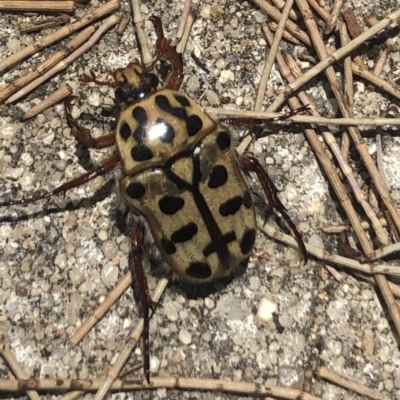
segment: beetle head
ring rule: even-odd
[[[132,102],[143,98],[150,93],[156,90],[158,83],[158,79],[156,75],[145,71],[140,65],[133,63],[122,69],[122,68],[115,71],[115,80],[119,85],[115,92],[116,98],[118,102],[128,104]]]

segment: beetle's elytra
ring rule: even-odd
[[[147,219],[157,246],[168,265],[182,279],[203,283],[228,274],[244,259],[248,257],[253,246],[256,232],[255,214],[250,194],[237,165],[235,152],[229,131],[206,115],[197,104],[187,97],[171,90],[165,89],[151,95],[121,112],[116,132],[116,141],[120,152],[123,176],[120,181],[120,189],[125,199]]]
[[[182,57],[164,36],[161,21],[158,17],[151,17],[157,33],[156,57],[148,68],[135,62],[113,72],[115,83],[98,82],[94,75],[84,77],[83,81],[112,86],[116,89],[116,99],[121,105],[116,132],[99,138],[93,138],[88,130],[80,126],[71,114],[71,97],[65,104],[67,121],[72,128],[78,142],[86,147],[99,149],[116,145],[117,149],[110,158],[93,170],[60,186],[49,192],[31,198],[2,202],[0,206],[6,206],[29,203],[63,193],[113,169],[121,163],[120,192],[136,213],[141,214],[147,222],[158,250],[164,262],[174,274],[185,280],[200,283],[209,282],[219,277],[229,275],[241,262],[249,257],[256,237],[256,225],[255,212],[249,189],[238,166],[239,159],[245,172],[255,172],[267,197],[269,210],[275,209],[281,214],[292,231],[306,260],[306,250],[301,237],[277,195],[277,190],[266,172],[257,159],[249,155],[238,156],[234,148],[231,135],[227,128],[207,115],[196,102],[178,91],[183,79],[183,66]],[[133,259],[131,269],[136,278],[144,321],[143,341],[144,369],[147,381],[150,382],[149,341],[149,315],[154,306],[149,295],[142,263],[144,252],[144,226],[135,223],[132,229],[131,244]],[[151,72],[161,56],[171,63],[171,72],[163,88],[159,90],[157,77]]]

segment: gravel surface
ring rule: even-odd
[[[395,399],[400,397],[400,357],[394,332],[373,286],[343,272],[341,282],[336,281],[315,258],[303,265],[297,252],[260,234],[245,272],[227,284],[220,284],[202,297],[172,285],[166,291],[150,325],[151,345],[151,365],[155,375],[215,378],[300,387],[311,384],[313,393],[327,399],[360,399],[364,398],[319,380],[307,381],[308,371],[324,365]],[[130,289],[75,349],[67,345],[68,338],[99,304],[128,270],[129,236],[118,227],[117,174],[94,180],[50,201],[0,209],[0,333],[29,377],[88,378],[99,376],[114,361],[139,319],[138,306]],[[112,30],[88,53],[15,106],[0,105],[0,201],[31,196],[33,192],[49,190],[83,173],[106,158],[110,150],[88,151],[79,147],[66,123],[63,105],[57,105],[29,121],[19,122],[19,115],[62,84],[67,82],[80,99],[73,111],[97,137],[112,129],[112,119],[102,117],[102,108],[112,103],[112,88],[81,84],[79,77],[92,68],[102,80],[107,79],[107,70],[124,66],[140,55],[131,23],[121,38]],[[185,56],[185,79],[181,90],[204,106],[252,110],[267,48],[258,23],[265,17],[251,1],[201,1]],[[340,210],[304,136],[290,125],[282,132],[258,140],[252,150],[265,165],[281,193],[281,198],[306,241],[337,253],[336,238],[323,233],[321,227],[342,222]],[[16,25],[29,17],[4,12],[0,16],[0,57],[5,58],[40,35],[20,35]],[[385,114],[390,99],[361,80],[356,81],[354,114],[357,118]],[[395,137],[383,136],[383,155],[386,179],[395,199],[400,200],[400,139]],[[171,38],[177,28],[183,2],[176,0],[150,0],[141,5],[144,16],[160,15]],[[109,397],[117,399],[227,399],[246,398],[225,394],[159,390],[153,392],[119,393]],[[335,116],[336,107],[327,88],[325,77],[321,76],[309,85],[308,93],[324,116]],[[370,10],[380,19],[399,6],[397,1],[383,0],[376,2],[354,0],[353,4],[359,19]],[[57,44],[0,77],[0,86],[11,82],[62,45]],[[400,76],[399,53],[392,53],[381,77],[393,82]],[[286,84],[274,71],[266,90],[271,102]],[[90,4],[79,6],[76,15],[80,16],[103,2],[92,0]],[[0,359],[0,379],[13,377],[4,361]],[[374,131],[365,131],[371,152],[376,153]],[[140,345],[126,369],[142,362]],[[208,69],[209,73],[202,70],[189,55],[192,51]],[[131,15],[128,1],[121,1],[121,13]],[[149,286],[153,290],[159,277],[149,276]],[[145,25],[154,43],[152,24],[148,20]],[[371,57],[365,60],[372,71],[376,58]],[[390,36],[400,46],[397,29]],[[251,181],[252,188],[258,188],[256,181]],[[271,318],[275,312],[279,320]]]

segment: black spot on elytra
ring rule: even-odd
[[[136,161],[147,161],[153,157],[153,153],[149,147],[144,144],[146,137],[146,132],[147,116],[146,112],[144,108],[140,106],[137,106],[132,109],[132,115],[138,122],[138,126],[133,133],[133,135],[138,144],[131,149],[131,154],[132,158]]]
[[[244,255],[249,253],[253,247],[255,241],[256,233],[255,229],[248,229],[243,235],[243,236],[240,243],[240,247],[241,251]]]
[[[174,95],[175,99],[184,107],[186,107],[190,106],[190,103],[188,99],[187,98],[187,97],[180,95]]]
[[[196,224],[192,222],[190,222],[174,232],[171,236],[171,240],[175,243],[185,242],[191,240],[196,233],[198,232],[198,228]]]
[[[162,238],[160,242],[161,242],[161,245],[166,254],[171,255],[175,253],[176,251],[176,247],[173,242],[172,242],[166,238]]]
[[[240,208],[242,204],[243,200],[241,196],[236,196],[232,198],[221,204],[219,208],[219,213],[223,216],[234,215]]]
[[[175,131],[172,125],[163,119],[159,118],[155,121],[156,126],[158,124],[162,124],[165,129],[162,130],[162,134],[158,135],[156,139],[161,141],[163,143],[172,143],[175,137]]]
[[[193,278],[200,279],[205,279],[211,276],[211,271],[210,267],[207,263],[199,262],[192,262],[186,269],[185,271],[187,275]]]
[[[189,136],[193,136],[201,130],[203,126],[203,122],[199,116],[195,115],[188,116],[185,108],[177,107],[172,106],[169,101],[167,96],[163,95],[155,95],[155,102],[160,109],[172,115],[177,118],[186,121],[186,128]],[[182,96],[178,96],[183,102],[188,101],[187,99]],[[181,99],[186,99],[184,101]]]
[[[193,136],[199,132],[202,128],[203,127],[203,123],[200,117],[196,115],[192,115],[186,119],[186,122],[188,134],[189,136]]]
[[[215,252],[220,248],[233,241],[236,240],[236,236],[235,232],[227,232],[229,233],[223,235],[215,241],[212,242],[206,246],[203,250],[203,254],[206,258],[207,257],[214,252]]]
[[[123,122],[121,127],[120,130],[120,134],[123,139],[126,140],[130,137],[132,133],[129,125],[125,122]]]
[[[144,185],[141,183],[131,183],[127,186],[126,191],[127,194],[130,198],[135,199],[139,199],[144,195],[146,190],[145,189]]]
[[[229,133],[230,132],[223,131],[218,134],[217,141],[218,146],[220,149],[221,150],[225,150],[225,149],[230,147],[231,143],[231,137]]]
[[[150,148],[142,144],[138,144],[140,145],[134,146],[131,150],[131,154],[132,158],[136,161],[146,161],[152,158],[153,157],[153,153]]]
[[[244,206],[248,209],[252,207],[253,202],[252,201],[251,195],[250,195],[249,191],[245,191],[243,195],[243,202]]]
[[[161,211],[165,214],[169,215],[173,215],[177,212],[183,207],[185,203],[183,198],[176,196],[164,196],[159,200],[158,204]]]
[[[215,165],[210,174],[210,177],[208,183],[208,187],[211,188],[217,188],[223,185],[227,181],[228,175],[225,166],[221,165]]]

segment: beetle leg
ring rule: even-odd
[[[288,215],[285,207],[280,200],[278,196],[278,190],[264,168],[256,158],[247,154],[243,154],[241,157],[246,172],[255,172],[262,186],[268,201],[269,210],[276,209],[282,216],[293,233],[306,264],[307,261],[307,252],[301,236],[296,227]]]
[[[163,31],[162,23],[160,18],[156,16],[151,16],[150,20],[154,25],[157,37],[156,46],[157,54],[155,59],[151,65],[153,69],[156,61],[162,56],[166,58],[171,64],[172,70],[166,81],[165,88],[178,91],[180,87],[184,77],[183,72],[183,63],[182,54],[176,51],[176,46],[171,46],[171,41],[165,38]]]
[[[71,102],[78,97],[76,96],[69,96],[64,102],[66,118],[69,126],[70,126],[77,141],[81,144],[88,148],[93,148],[100,149],[110,147],[114,145],[116,140],[115,133],[108,134],[103,136],[99,138],[93,138],[89,130],[81,126],[77,121],[72,115],[72,107]]]
[[[85,73],[80,77],[80,81],[85,83],[89,83],[92,82],[100,86],[108,86],[114,88],[118,86],[118,82],[107,82],[101,81],[97,79],[95,74],[91,69],[90,71],[90,75],[89,75]],[[111,70],[109,70],[109,74],[114,78],[115,74],[115,71]]]
[[[0,203],[0,207],[6,206],[19,205],[31,203],[35,202],[40,200],[49,198],[60,193],[65,194],[69,190],[82,185],[98,176],[101,176],[113,170],[120,161],[120,155],[115,152],[111,157],[91,171],[88,172],[59,186],[54,189],[43,194],[28,198],[3,202]]]
[[[157,305],[157,303],[153,302],[149,294],[146,276],[145,275],[142,261],[144,252],[143,248],[144,236],[143,228],[137,226],[132,230],[131,243],[131,249],[133,257],[133,263],[130,263],[131,266],[132,282],[136,279],[139,298],[141,305],[144,323],[143,326],[143,345],[144,371],[147,381],[150,385],[150,353],[149,330],[149,325],[150,311],[154,312]]]

